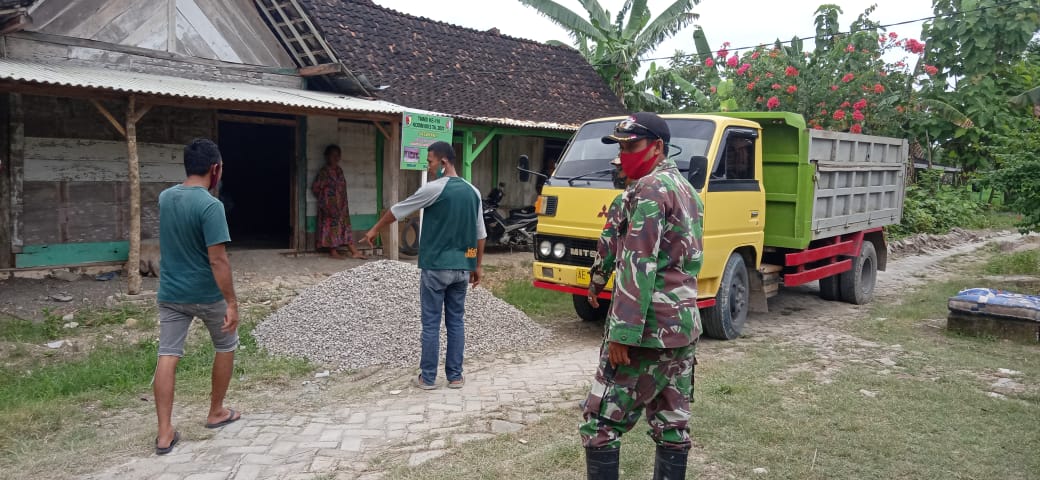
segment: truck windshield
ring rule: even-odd
[[[587,124],[580,129],[573,138],[562,160],[553,174],[553,178],[564,180],[587,175],[590,180],[599,177],[609,181],[610,161],[617,156],[619,150],[617,144],[603,144],[600,139],[613,131],[617,121],[604,121]],[[688,169],[690,158],[697,155],[706,156],[715,128],[714,123],[708,120],[680,119],[665,119],[669,126],[671,137],[668,154],[682,171]],[[598,175],[588,175],[602,170],[608,173]]]

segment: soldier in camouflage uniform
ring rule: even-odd
[[[588,477],[598,479],[617,479],[620,437],[634,426],[645,408],[651,429],[650,434],[657,444],[654,479],[684,479],[690,441],[687,425],[692,398],[696,342],[702,330],[697,305],[697,277],[702,262],[702,203],[692,187],[666,156],[670,134],[667,124],[654,113],[638,113],[617,124],[614,134],[602,138],[604,143],[620,143],[622,169],[632,182],[621,208],[629,228],[620,240],[613,293],[599,365],[585,405],[580,432],[586,452]]]

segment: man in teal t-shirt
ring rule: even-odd
[[[449,388],[461,388],[465,382],[462,372],[464,345],[464,312],[467,283],[477,286],[482,276],[482,260],[486,234],[483,218],[480,191],[456,174],[454,149],[447,142],[435,142],[428,147],[428,173],[432,179],[407,199],[394,205],[365,236],[363,241],[372,244],[380,230],[420,209],[425,209],[419,244],[420,294],[422,324],[420,374],[416,381],[419,388],[428,390],[435,388],[438,363],[440,323],[443,315],[447,336],[445,371]]]
[[[193,318],[200,318],[208,329],[216,351],[212,373],[211,403],[206,423],[206,428],[217,428],[238,420],[241,414],[223,406],[223,401],[231,378],[237,344],[238,308],[225,246],[230,240],[223,204],[210,193],[220,180],[222,163],[218,147],[210,140],[196,139],[184,148],[184,162],[187,178],[182,184],[166,189],[159,195],[161,274],[157,298],[159,311],[160,330],[157,367],[154,379],[154,392],[158,421],[158,433],[155,444],[157,455],[169,454],[181,437],[172,425],[172,409],[177,364],[184,351],[184,345]]]

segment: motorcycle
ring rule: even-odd
[[[537,215],[532,206],[509,210],[508,218],[499,212],[499,203],[504,194],[500,189],[494,189],[489,193],[488,198],[482,200],[483,218],[487,235],[487,245],[528,248],[532,248],[537,225]]]

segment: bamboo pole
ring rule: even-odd
[[[128,176],[130,195],[129,253],[127,266],[128,276],[128,294],[133,295],[140,294],[142,283],[140,272],[141,211],[140,180],[139,162],[136,133],[136,122],[139,117],[135,111],[136,98],[130,95],[126,115],[126,124],[125,128],[128,152]]]

